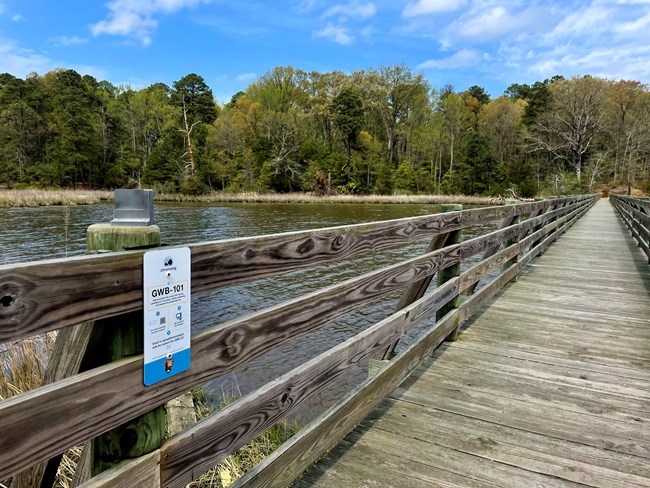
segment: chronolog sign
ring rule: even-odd
[[[188,247],[163,249],[146,252],[144,256],[143,296],[144,300],[144,385],[149,386],[188,369],[190,365],[190,319],[191,253]]]

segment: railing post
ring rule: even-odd
[[[502,273],[504,272],[511,266],[519,261],[519,253],[516,256],[502,265]],[[518,233],[509,240],[504,243],[504,248],[508,247],[519,242],[520,238],[520,234]],[[516,205],[520,202],[514,199],[505,199],[505,206],[512,205]],[[521,219],[519,215],[513,217],[511,225],[516,225],[520,223]],[[519,275],[515,275],[511,281],[517,281]]]
[[[130,313],[115,318],[94,322],[88,322],[76,326],[64,328],[58,332],[53,354],[47,366],[44,383],[48,384],[126,356],[141,353],[143,327],[141,313]],[[87,251],[91,253],[99,251],[122,251],[128,248],[147,247],[155,247],[160,245],[160,230],[157,225],[143,226],[117,226],[109,224],[94,224],[89,227],[87,233]],[[59,455],[18,475],[13,485],[19,488],[30,486],[51,487],[53,483],[63,455]],[[73,481],[75,487],[97,472],[91,462],[93,449],[86,443],[77,467]],[[161,444],[165,432],[163,428],[160,438]],[[160,416],[160,411],[151,415]]]
[[[460,262],[441,270],[437,274],[437,285],[440,286],[451,279],[459,276],[461,267]],[[459,307],[461,297],[457,296],[436,312],[436,320],[439,320],[451,310]],[[450,245],[462,243],[462,230],[460,229],[447,234],[448,235],[445,245]],[[442,206],[441,212],[462,211],[462,205],[458,204],[446,204]],[[458,327],[445,339],[449,341],[456,341],[458,334]]]
[[[433,274],[419,281],[412,283],[405,291],[397,305],[395,311],[399,311],[423,297],[433,278]],[[435,251],[453,243],[451,241],[456,230],[442,234],[436,235],[431,241],[425,252],[427,253]],[[377,357],[371,358],[369,365],[369,374],[373,374],[380,365],[377,361],[384,361],[391,358],[399,341],[397,341],[390,346],[383,354],[379,354]],[[445,213],[462,210],[462,205],[452,204],[442,204],[440,213]]]
[[[142,456],[160,447],[164,438],[166,427],[166,418],[164,405],[149,412],[94,439],[92,443],[91,458],[91,471],[94,476],[124,460]],[[137,311],[102,320],[96,322],[92,339],[82,365],[82,369],[88,369],[143,352],[143,337],[144,333],[142,311]],[[160,246],[160,228],[156,225],[128,225],[128,222],[115,224],[116,218],[112,224],[94,224],[89,227],[87,233],[87,248],[89,252],[106,251],[123,251],[129,249],[155,247]],[[151,205],[153,205],[153,195],[151,194]]]

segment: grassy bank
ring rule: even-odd
[[[109,191],[45,190],[28,189],[22,190],[6,190],[0,190],[0,208],[17,207],[29,207],[63,205],[76,205],[93,204],[113,200],[113,192]]]
[[[259,193],[253,192],[233,193],[214,192],[206,195],[195,196],[179,194],[158,194],[154,196],[157,201],[184,202],[225,203],[229,202],[234,203],[341,203],[414,204],[429,204],[458,203],[482,205],[499,204],[500,198],[489,197],[454,195],[347,195],[317,196],[313,194],[300,192],[279,194],[271,193]]]
[[[296,192],[282,194],[249,192],[235,193],[214,192],[204,195],[187,195],[176,193],[154,193],[155,201],[166,202],[230,203],[332,203],[429,204],[456,203],[482,205],[495,205],[500,203],[500,199],[493,197],[468,196],[460,195],[347,195],[319,196],[309,193]],[[6,190],[0,190],[0,208],[95,204],[102,202],[113,201],[113,191],[37,190],[33,189],[17,190]]]

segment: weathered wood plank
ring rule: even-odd
[[[142,305],[142,252],[133,252],[66,258],[33,263],[5,265],[0,266],[0,297],[4,300],[0,310],[0,343],[87,321],[94,320],[140,309]],[[296,269],[340,259],[347,259],[460,228],[460,212],[361,224],[195,244],[190,245],[192,253],[192,293],[198,293],[272,276]]]
[[[640,457],[650,459],[650,433],[639,430],[639,423],[616,421],[559,408],[553,409],[517,398],[504,397],[470,388],[465,389],[436,387],[437,394],[433,396],[430,388],[413,386],[418,377],[407,381],[393,392],[392,397],[424,406],[435,408],[494,423],[590,446]]]
[[[135,487],[150,488],[157,488],[161,486],[160,473],[161,452],[158,450],[151,453],[130,461],[125,461],[114,467],[101,473],[79,486],[79,488],[131,488]]]
[[[489,440],[485,439],[483,443],[484,456],[480,456],[457,449],[452,449],[436,443],[424,441],[418,437],[412,437],[378,428],[370,429],[357,428],[349,437],[356,445],[371,448],[377,457],[382,456],[384,452],[399,452],[401,456],[423,465],[419,470],[424,471],[430,466],[461,474],[484,483],[492,483],[502,487],[519,488],[524,487],[545,488],[554,487],[563,488],[584,486],[577,483],[532,471],[525,471],[506,463],[502,463],[488,457],[486,451],[490,450]],[[370,478],[376,482],[381,482],[381,472],[377,472]]]
[[[377,351],[385,348],[451,300],[458,294],[458,280],[454,279],[372,327],[360,333],[290,372],[207,419],[181,434],[170,439],[163,447],[162,479],[165,486],[183,486],[222,460],[230,453],[242,446],[294,411],[311,396],[337,380],[340,376]]]
[[[647,381],[624,377],[608,371],[578,368],[551,357],[541,357],[533,355],[520,354],[505,348],[491,348],[487,346],[480,347],[466,342],[455,347],[440,347],[433,356],[437,358],[444,354],[444,361],[462,367],[475,367],[481,364],[486,371],[492,369],[497,372],[506,375],[510,374],[525,378],[534,378],[577,389],[594,392],[599,392],[624,398],[639,399],[650,399],[650,391],[646,391]],[[578,362],[579,367],[584,363]],[[443,363],[440,359],[438,364]]]
[[[452,413],[420,406],[404,401],[393,400],[384,402],[361,425],[380,429],[391,433],[432,443],[458,451],[522,468],[531,471],[586,485],[607,488],[614,486],[646,487],[650,478],[650,469],[643,459],[628,455],[599,449],[577,443],[573,443]]]
[[[493,355],[516,358],[535,363],[558,366],[576,371],[581,375],[588,376],[595,374],[608,375],[622,384],[641,389],[650,382],[650,372],[630,368],[586,362],[573,358],[566,358],[535,352],[522,351],[514,348],[509,344],[507,348],[501,343],[495,345],[474,341],[459,341],[454,347],[461,348]]]
[[[339,488],[343,486],[355,487],[362,486],[389,488],[428,488],[432,487],[451,488],[465,487],[470,488],[497,488],[496,484],[473,479],[458,473],[417,462],[393,452],[378,452],[371,447],[360,444],[355,444],[344,440],[324,457],[314,468],[307,471],[303,477],[293,485],[297,487],[306,486],[315,486],[319,488]]]
[[[491,255],[476,265],[461,273],[460,278],[460,286],[461,292],[468,290],[473,290],[475,284],[494,270],[499,268],[505,263],[518,254],[520,250],[520,245],[516,244],[508,247],[496,253]]]
[[[230,371],[280,345],[323,324],[387,294],[434,273],[440,268],[457,262],[459,258],[459,245],[452,246],[355,278],[209,329],[192,340],[193,360],[190,370],[173,377],[155,388],[146,388],[142,382],[142,356],[114,363],[0,402],[0,430],[4,435],[0,437],[0,477],[7,475],[29,463],[52,456],[120,424],[169,400],[210,379]],[[23,425],[30,425],[31,436],[24,436]],[[57,423],[50,422],[49,418],[57,418]]]
[[[561,409],[625,423],[638,427],[639,423],[650,420],[650,406],[646,399],[630,398],[626,399],[605,391],[597,392],[598,402],[594,402],[594,392],[578,388],[567,389],[555,382],[510,370],[507,374],[499,371],[495,368],[485,369],[469,366],[461,370],[457,369],[458,362],[441,361],[436,367],[419,375],[421,386],[435,391],[435,384],[448,389],[469,387],[484,393],[495,394],[501,397],[521,399],[534,404],[554,409]]]
[[[407,376],[432,349],[442,342],[447,335],[457,326],[457,309],[451,312],[435,325],[427,334],[401,353],[384,368],[363,383],[341,401],[332,407],[317,419],[302,429],[291,439],[235,483],[232,488],[262,486],[285,487],[298,477],[311,463],[332,447],[356,425],[394,388]]]

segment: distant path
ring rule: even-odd
[[[337,447],[305,474],[297,486],[341,487],[459,487],[552,487],[557,486],[650,487],[650,267],[607,200],[600,201],[521,276],[501,292],[468,322],[457,342],[446,343]]]

